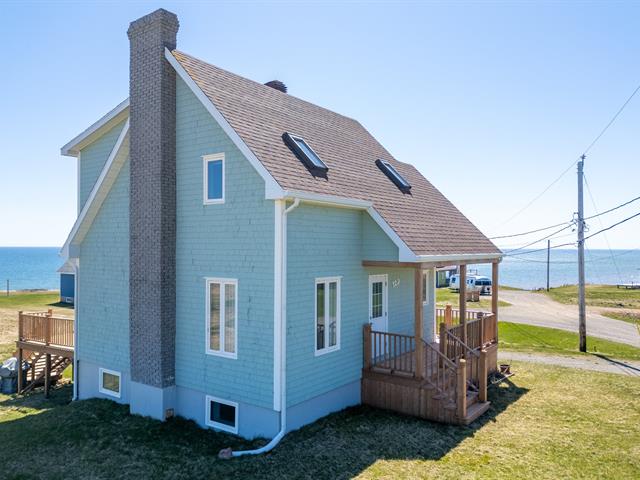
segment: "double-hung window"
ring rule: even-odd
[[[204,204],[209,204],[224,203],[225,187],[224,189],[225,159],[224,153],[208,155],[203,156],[203,170],[204,186],[203,190],[204,198]]]
[[[340,343],[340,277],[333,277],[331,278],[322,278],[316,279],[315,286],[315,354],[319,355],[339,349]]]
[[[237,279],[215,279],[206,279],[206,309],[207,313],[206,320],[206,353],[231,358],[237,358],[237,315],[238,307],[237,303],[238,287]]]

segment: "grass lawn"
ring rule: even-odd
[[[499,347],[503,349],[552,354],[581,354],[578,350],[579,341],[578,334],[558,329],[548,328],[508,322],[499,322]],[[587,337],[587,348],[589,353],[597,353],[618,359],[640,360],[640,349],[632,346],[593,337]]]
[[[455,308],[457,308],[459,300],[459,293],[451,291],[448,287],[436,288],[436,302],[439,307],[444,307],[448,302]],[[468,309],[476,309],[491,310],[491,296],[481,296],[479,302],[466,302]],[[511,304],[505,301],[499,300],[499,307],[509,307]]]
[[[70,387],[57,388],[49,401],[37,393],[25,398],[0,396],[0,441],[11,447],[3,462],[4,479],[121,478],[303,479],[502,478],[640,478],[640,409],[634,407],[640,394],[640,382],[636,378],[517,362],[513,362],[513,383],[491,388],[489,394],[492,405],[488,413],[469,427],[446,426],[365,407],[356,407],[330,416],[287,436],[273,452],[264,456],[219,460],[216,453],[223,447],[244,448],[262,445],[263,441],[247,442],[225,434],[202,430],[189,421],[174,419],[164,423],[129,415],[127,407],[103,399],[69,403]]]
[[[619,289],[615,286],[607,285],[586,285],[586,303],[591,306],[615,308],[625,308],[640,309],[640,290],[631,290]],[[547,295],[556,301],[566,304],[577,304],[578,289],[577,285],[570,285],[550,289],[549,293],[543,290],[540,292]]]
[[[51,308],[55,314],[73,317],[75,312],[72,307],[59,303],[59,292],[55,291],[50,291],[46,292],[13,292],[8,296],[4,295],[0,296],[0,361],[5,359],[13,353],[18,332],[18,311],[45,311]]]

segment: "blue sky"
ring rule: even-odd
[[[177,46],[190,54],[257,81],[283,80],[292,94],[360,120],[399,160],[412,163],[489,236],[519,232],[571,219],[575,208],[576,181],[573,169],[527,210],[505,223],[562,172],[587,147],[640,82],[639,3],[596,2],[538,3],[308,2],[11,2],[1,1],[0,8],[4,66],[0,79],[2,96],[0,172],[1,245],[62,245],[76,217],[76,159],[60,156],[58,148],[128,96],[128,23],[161,6],[177,13],[181,23]],[[588,155],[585,172],[599,211],[640,195],[640,93]],[[608,240],[613,248],[640,248],[640,217],[608,233]],[[640,210],[640,202],[602,218],[604,227]],[[526,239],[505,240],[501,245],[518,245],[543,236],[539,234]],[[607,247],[602,234],[588,243],[589,248]],[[588,195],[585,199],[587,215],[595,212]],[[602,227],[597,219],[590,224],[592,232]]]

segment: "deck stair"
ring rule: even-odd
[[[487,389],[489,369],[487,349],[497,349],[497,343],[483,345],[472,348],[453,333],[444,338],[445,344],[423,342],[417,349],[415,338],[411,336],[371,331],[371,326],[365,325],[364,331],[365,343],[365,361],[362,380],[362,401],[366,404],[444,423],[463,425],[469,425],[489,409],[490,403],[487,399]],[[423,359],[419,367],[417,360],[421,352]]]
[[[18,376],[18,393],[26,393],[39,386],[44,385],[45,396],[49,394],[49,388],[58,381],[65,369],[73,362],[74,354],[74,319],[56,315],[50,310],[46,312],[19,312],[18,324],[19,328],[18,339],[16,343],[18,363],[28,365],[28,369]]]

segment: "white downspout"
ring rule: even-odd
[[[280,366],[280,430],[267,445],[255,450],[233,451],[229,448],[221,450],[219,454],[219,458],[226,458],[237,457],[245,455],[256,455],[269,452],[277,446],[286,433],[286,411],[287,407],[286,398],[286,338],[287,334],[286,323],[287,316],[286,312],[287,294],[286,296],[287,274],[287,214],[299,206],[300,202],[300,198],[295,198],[293,204],[283,211],[281,225],[279,226],[282,230],[281,237],[281,268],[282,274],[280,278],[281,283],[280,290],[280,323],[279,328],[281,336],[280,343],[280,356],[279,360]]]
[[[73,395],[72,400],[78,400],[79,391],[78,386],[79,381],[78,358],[78,323],[79,317],[78,313],[79,297],[79,259],[77,259],[74,266],[74,345],[73,368]]]

